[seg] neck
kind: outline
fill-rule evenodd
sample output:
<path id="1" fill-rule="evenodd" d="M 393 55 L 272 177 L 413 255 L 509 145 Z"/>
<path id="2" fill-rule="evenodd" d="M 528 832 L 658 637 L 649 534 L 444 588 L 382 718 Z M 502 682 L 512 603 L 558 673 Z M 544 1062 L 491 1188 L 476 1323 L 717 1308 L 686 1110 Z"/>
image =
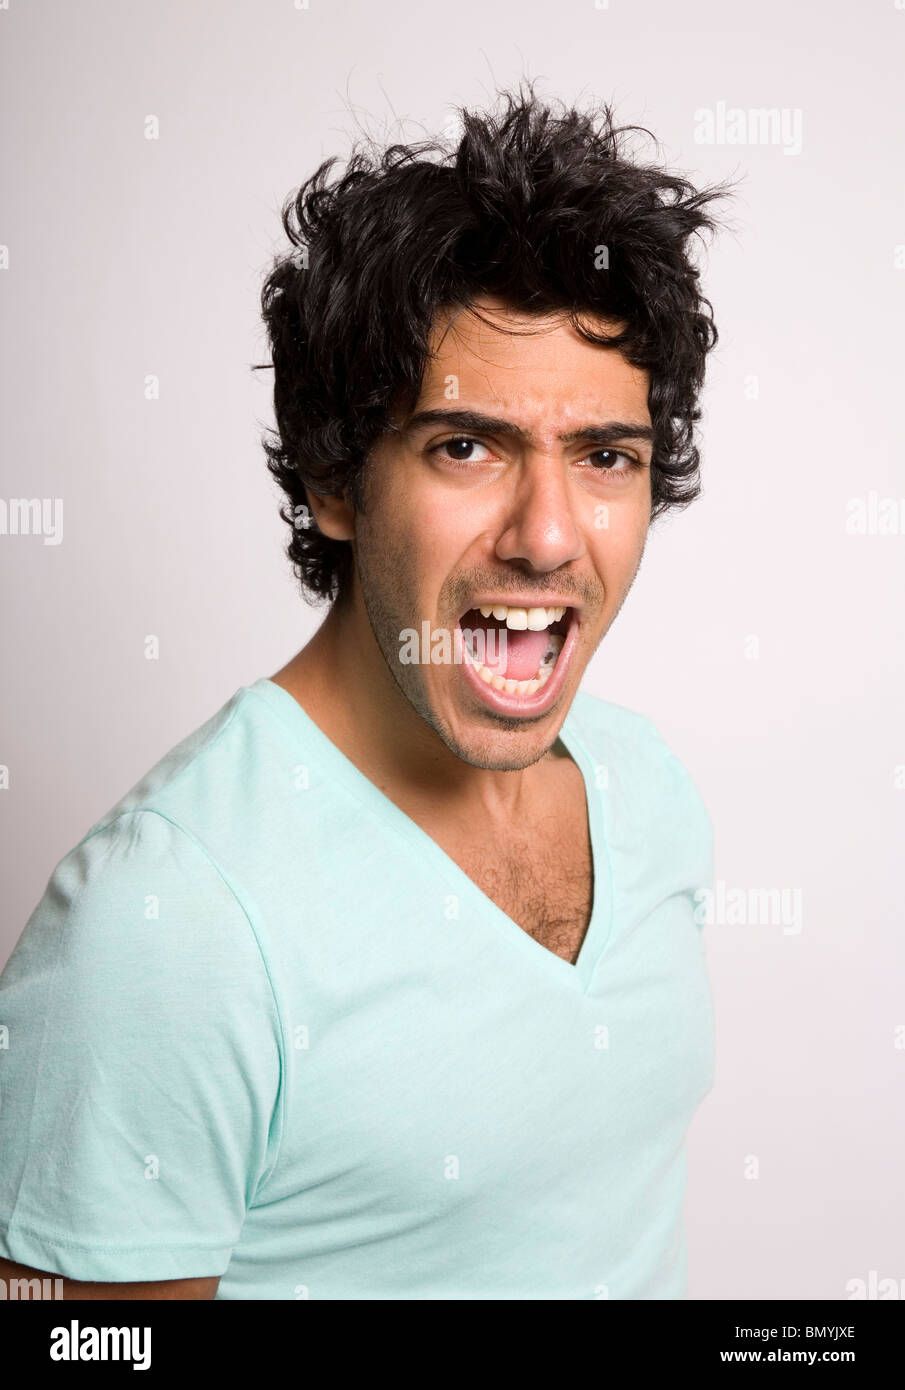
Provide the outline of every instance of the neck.
<path id="1" fill-rule="evenodd" d="M 416 805 L 444 805 L 490 822 L 520 815 L 546 788 L 549 762 L 565 754 L 561 744 L 535 764 L 519 771 L 500 771 L 473 766 L 454 754 L 398 687 L 377 644 L 362 604 L 351 601 L 333 606 L 311 640 L 272 679 L 294 697 L 319 728 L 366 777 L 395 800 Z"/>

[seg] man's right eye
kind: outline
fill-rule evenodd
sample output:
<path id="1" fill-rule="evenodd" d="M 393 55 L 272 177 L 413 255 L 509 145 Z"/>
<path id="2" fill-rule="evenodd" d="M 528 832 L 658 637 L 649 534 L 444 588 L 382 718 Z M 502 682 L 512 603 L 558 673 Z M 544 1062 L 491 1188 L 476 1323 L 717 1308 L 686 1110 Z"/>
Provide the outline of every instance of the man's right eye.
<path id="1" fill-rule="evenodd" d="M 438 454 L 443 450 L 450 451 L 446 456 L 449 461 L 466 463 L 490 461 L 485 458 L 475 457 L 471 451 L 485 449 L 488 447 L 469 437 L 458 436 L 441 442 L 431 447 L 430 454 Z"/>

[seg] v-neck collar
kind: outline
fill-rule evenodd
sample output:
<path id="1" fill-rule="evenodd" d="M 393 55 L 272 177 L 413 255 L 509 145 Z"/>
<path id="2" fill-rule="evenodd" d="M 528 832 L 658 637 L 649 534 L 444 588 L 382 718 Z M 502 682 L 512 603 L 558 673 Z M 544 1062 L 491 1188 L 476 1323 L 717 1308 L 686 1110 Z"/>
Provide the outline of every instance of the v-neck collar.
<path id="1" fill-rule="evenodd" d="M 534 939 L 528 932 L 504 912 L 424 830 L 364 774 L 321 729 L 293 696 L 270 678 L 262 677 L 239 692 L 256 694 L 263 699 L 293 736 L 317 748 L 323 760 L 357 800 L 376 813 L 382 822 L 406 839 L 422 860 L 427 860 L 455 886 L 459 895 L 504 932 L 524 958 L 586 993 L 611 934 L 614 900 L 611 863 L 607 845 L 601 795 L 597 786 L 598 768 L 567 714 L 558 736 L 581 772 L 585 789 L 593 866 L 593 898 L 591 916 L 577 959 L 573 965 Z"/>

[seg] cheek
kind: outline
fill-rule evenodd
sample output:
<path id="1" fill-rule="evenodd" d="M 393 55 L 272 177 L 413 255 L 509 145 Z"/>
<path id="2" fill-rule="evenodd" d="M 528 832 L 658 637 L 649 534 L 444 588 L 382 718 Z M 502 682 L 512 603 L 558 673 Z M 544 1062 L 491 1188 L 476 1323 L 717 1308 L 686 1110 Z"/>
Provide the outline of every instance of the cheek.
<path id="1" fill-rule="evenodd" d="M 606 526 L 594 529 L 588 537 L 588 546 L 595 569 L 608 591 L 620 592 L 631 582 L 637 570 L 643 550 L 649 522 L 649 509 L 625 509 L 610 505 L 606 518 Z"/>
<path id="2" fill-rule="evenodd" d="M 375 496 L 368 510 L 366 543 L 368 552 L 380 570 L 389 589 L 398 596 L 405 595 L 405 607 L 418 610 L 419 617 L 428 616 L 425 607 L 431 609 L 444 582 L 457 563 L 461 549 L 469 543 L 464 539 L 467 508 L 450 505 L 449 500 L 430 496 L 412 487 L 394 486 Z"/>
<path id="3" fill-rule="evenodd" d="M 403 503 L 409 523 L 406 532 L 406 563 L 409 569 L 416 568 L 430 589 L 432 577 L 441 581 L 462 563 L 462 559 L 474 545 L 477 537 L 486 532 L 488 521 L 472 497 L 463 494 L 458 498 L 453 490 L 439 495 L 423 491 L 412 495 Z"/>

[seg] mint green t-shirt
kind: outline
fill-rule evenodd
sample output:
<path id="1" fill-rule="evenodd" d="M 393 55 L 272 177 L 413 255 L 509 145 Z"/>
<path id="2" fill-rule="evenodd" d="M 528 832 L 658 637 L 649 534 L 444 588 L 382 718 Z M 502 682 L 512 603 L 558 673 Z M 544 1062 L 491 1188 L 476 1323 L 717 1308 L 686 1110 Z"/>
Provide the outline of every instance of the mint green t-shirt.
<path id="1" fill-rule="evenodd" d="M 668 1299 L 685 1297 L 685 1130 L 713 1080 L 712 1009 L 694 892 L 711 884 L 711 822 L 692 781 L 648 719 L 579 691 L 560 733 L 585 780 L 594 863 L 593 915 L 575 966 L 550 952 L 493 903 L 441 848 L 349 761 L 283 688 L 264 678 L 238 690 L 222 709 L 163 758 L 58 864 L 0 979 L 0 1255 L 77 1280 L 143 1281 L 220 1275 L 219 1299 Z"/>

